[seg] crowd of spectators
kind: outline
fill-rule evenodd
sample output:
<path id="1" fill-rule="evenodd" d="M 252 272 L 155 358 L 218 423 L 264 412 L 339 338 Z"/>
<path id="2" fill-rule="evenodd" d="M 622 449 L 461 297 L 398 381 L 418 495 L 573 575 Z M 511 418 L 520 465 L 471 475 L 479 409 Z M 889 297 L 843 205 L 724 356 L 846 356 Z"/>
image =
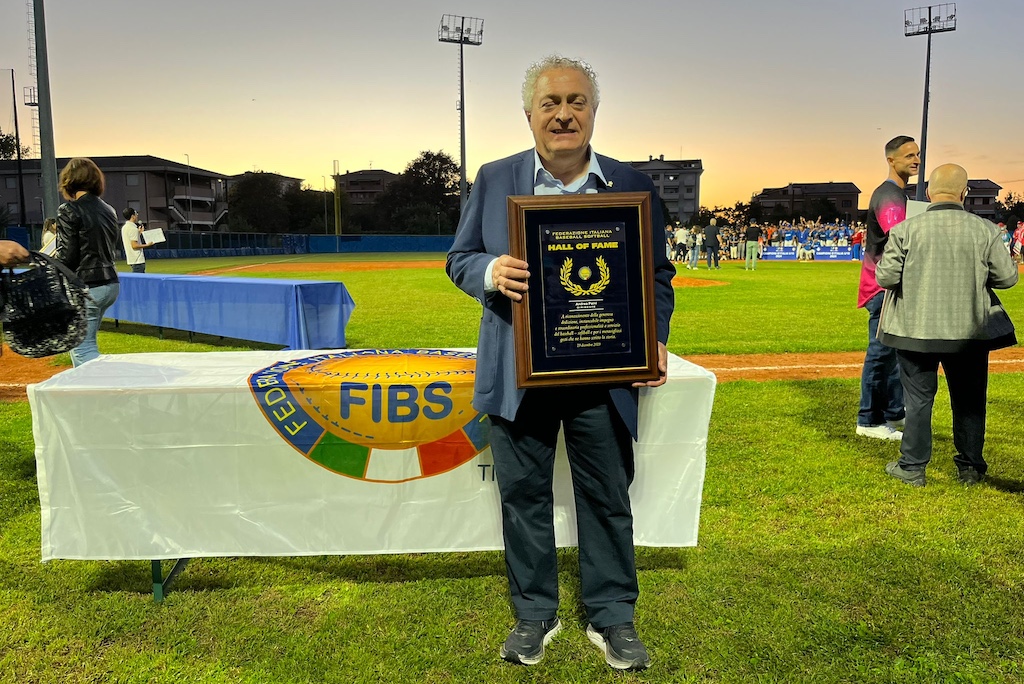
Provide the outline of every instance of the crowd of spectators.
<path id="1" fill-rule="evenodd" d="M 1024 220 L 1019 220 L 1014 216 L 1010 216 L 1005 223 L 1001 222 L 997 225 L 1001 232 L 1003 242 L 1013 258 L 1018 263 L 1024 263 Z"/>
<path id="2" fill-rule="evenodd" d="M 866 227 L 862 224 L 832 223 L 802 220 L 796 222 L 762 223 L 751 220 L 750 225 L 760 228 L 759 251 L 764 247 L 796 247 L 798 261 L 814 260 L 815 249 L 822 247 L 851 247 L 853 260 L 860 260 Z M 705 246 L 705 226 L 682 226 L 670 224 L 665 227 L 667 253 L 672 261 L 686 264 L 688 269 L 696 269 L 701 260 L 706 257 Z M 747 226 L 717 225 L 720 260 L 744 260 L 747 245 L 746 234 Z M 1024 221 L 1012 216 L 1006 221 L 998 224 L 1005 245 L 1017 263 L 1024 263 Z"/>
<path id="3" fill-rule="evenodd" d="M 812 221 L 802 219 L 796 222 L 762 223 L 751 220 L 750 225 L 759 227 L 759 251 L 765 247 L 796 247 L 798 260 L 813 260 L 816 249 L 820 247 L 851 247 L 853 259 L 860 260 L 865 228 L 863 224 L 829 223 L 818 220 Z M 666 249 L 672 260 L 681 263 L 686 263 L 688 269 L 697 268 L 701 256 L 705 254 L 705 226 L 687 226 L 666 225 Z M 717 229 L 720 246 L 719 255 L 720 260 L 746 260 L 747 226 L 718 225 Z"/>

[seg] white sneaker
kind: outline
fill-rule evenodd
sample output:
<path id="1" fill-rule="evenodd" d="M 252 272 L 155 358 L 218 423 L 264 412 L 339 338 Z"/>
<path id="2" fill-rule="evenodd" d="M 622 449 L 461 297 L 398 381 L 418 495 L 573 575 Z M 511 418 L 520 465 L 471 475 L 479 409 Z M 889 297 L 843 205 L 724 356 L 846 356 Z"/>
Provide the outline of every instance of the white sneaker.
<path id="1" fill-rule="evenodd" d="M 864 426 L 858 425 L 856 429 L 856 434 L 862 436 L 878 439 L 893 441 L 901 441 L 904 433 L 891 427 L 888 425 L 884 424 L 875 426 Z"/>
<path id="2" fill-rule="evenodd" d="M 894 420 L 896 421 L 887 420 L 886 425 L 895 430 L 903 430 L 905 427 L 905 417 L 904 419 Z"/>

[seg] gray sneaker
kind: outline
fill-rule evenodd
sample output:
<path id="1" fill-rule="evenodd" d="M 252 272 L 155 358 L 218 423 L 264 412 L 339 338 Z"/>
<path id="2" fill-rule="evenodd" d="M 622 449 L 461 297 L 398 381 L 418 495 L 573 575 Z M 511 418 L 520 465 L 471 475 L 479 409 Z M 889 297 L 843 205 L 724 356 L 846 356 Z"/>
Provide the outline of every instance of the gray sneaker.
<path id="1" fill-rule="evenodd" d="M 609 666 L 618 670 L 640 670 L 648 668 L 651 664 L 651 660 L 644 645 L 637 634 L 632 622 L 630 622 L 599 629 L 595 628 L 592 624 L 588 624 L 586 632 L 588 639 L 602 651 Z"/>
<path id="2" fill-rule="evenodd" d="M 926 484 L 925 470 L 906 470 L 899 466 L 899 462 L 889 462 L 885 468 L 885 472 L 891 476 L 911 486 L 918 487 L 924 487 Z"/>
<path id="3" fill-rule="evenodd" d="M 899 430 L 901 431 L 905 429 L 905 417 L 897 420 L 887 420 L 886 425 L 895 430 Z"/>
<path id="4" fill-rule="evenodd" d="M 984 479 L 985 475 L 983 472 L 979 472 L 976 468 L 972 467 L 959 468 L 957 478 L 960 483 L 966 485 L 974 485 L 979 483 Z"/>
<path id="5" fill-rule="evenodd" d="M 502 659 L 513 663 L 525 665 L 534 665 L 540 662 L 543 657 L 545 647 L 561 629 L 559 618 L 546 621 L 524 620 L 518 620 L 515 626 L 500 649 L 500 655 Z"/>
<path id="6" fill-rule="evenodd" d="M 902 432 L 893 428 L 886 424 L 874 426 L 866 426 L 858 425 L 856 429 L 856 435 L 884 440 L 895 441 L 901 441 L 903 436 Z"/>

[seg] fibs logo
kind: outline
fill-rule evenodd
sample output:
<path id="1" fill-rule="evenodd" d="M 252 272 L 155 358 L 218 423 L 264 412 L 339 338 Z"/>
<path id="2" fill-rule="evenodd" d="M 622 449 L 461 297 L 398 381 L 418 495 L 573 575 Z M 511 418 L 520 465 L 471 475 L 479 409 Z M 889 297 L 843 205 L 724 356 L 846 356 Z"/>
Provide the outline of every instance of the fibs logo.
<path id="1" fill-rule="evenodd" d="M 265 417 L 279 434 L 307 458 L 336 473 L 361 480 L 396 483 L 438 475 L 463 465 L 489 446 L 489 434 L 485 418 L 471 407 L 476 360 L 474 353 L 419 348 L 415 350 L 365 350 L 328 353 L 274 364 L 249 376 L 250 388 Z"/>

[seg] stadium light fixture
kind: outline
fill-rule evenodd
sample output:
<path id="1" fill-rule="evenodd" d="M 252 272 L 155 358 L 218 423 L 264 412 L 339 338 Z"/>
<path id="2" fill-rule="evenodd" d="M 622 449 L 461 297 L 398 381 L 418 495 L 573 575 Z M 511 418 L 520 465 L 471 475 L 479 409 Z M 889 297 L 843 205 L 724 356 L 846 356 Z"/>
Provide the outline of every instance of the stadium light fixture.
<path id="1" fill-rule="evenodd" d="M 464 91 L 464 59 L 463 50 L 465 45 L 481 45 L 483 37 L 483 19 L 446 14 L 441 19 L 438 34 L 439 42 L 455 43 L 459 44 L 459 101 L 457 105 L 460 117 L 460 212 L 464 209 L 467 198 L 466 149 Z"/>
<path id="2" fill-rule="evenodd" d="M 933 33 L 949 32 L 956 30 L 956 6 L 954 2 L 905 10 L 905 37 L 928 35 L 927 44 L 922 127 L 920 146 L 920 163 L 915 198 L 919 201 L 925 201 L 925 185 L 926 179 L 925 170 L 930 89 L 931 42 Z"/>

